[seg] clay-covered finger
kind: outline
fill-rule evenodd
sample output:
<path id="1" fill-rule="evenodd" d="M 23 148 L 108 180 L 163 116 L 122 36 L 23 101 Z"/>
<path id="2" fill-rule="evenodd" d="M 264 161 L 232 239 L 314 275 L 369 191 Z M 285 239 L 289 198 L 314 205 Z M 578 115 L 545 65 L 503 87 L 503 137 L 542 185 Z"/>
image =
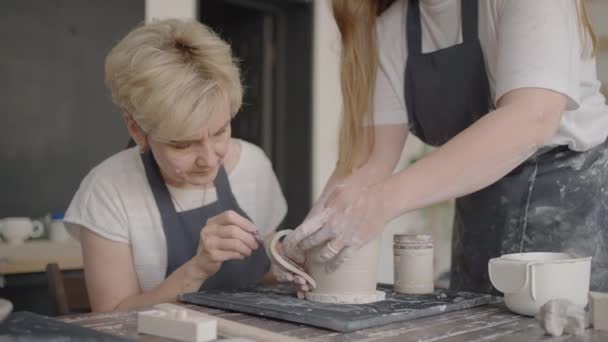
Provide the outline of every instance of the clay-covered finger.
<path id="1" fill-rule="evenodd" d="M 317 256 L 317 262 L 325 263 L 334 258 L 338 256 L 342 250 L 343 250 L 344 246 L 341 239 L 331 239 L 333 240 L 326 241 L 324 246 L 319 252 Z"/>
<path id="2" fill-rule="evenodd" d="M 323 227 L 325 224 L 328 214 L 328 210 L 324 209 L 319 213 L 307 219 L 291 233 L 287 235 L 283 241 L 284 248 L 288 256 L 290 256 L 289 252 L 299 246 L 300 242 Z"/>
<path id="3" fill-rule="evenodd" d="M 287 251 L 284 252 L 287 257 L 298 264 L 302 265 L 306 262 L 305 252 L 302 250 L 297 246 L 296 247 L 289 250 L 289 254 Z"/>
<path id="4" fill-rule="evenodd" d="M 325 243 L 330 240 L 335 236 L 335 226 L 325 225 L 325 226 L 301 241 L 298 247 L 305 251 Z"/>
<path id="5" fill-rule="evenodd" d="M 271 267 L 271 271 L 272 273 L 279 282 L 293 282 L 293 274 L 281 266 L 273 263 Z"/>
<path id="6" fill-rule="evenodd" d="M 240 260 L 244 259 L 244 256 L 240 253 L 232 251 L 215 250 L 210 252 L 209 253 L 209 257 L 212 262 L 223 262 L 229 260 Z"/>
<path id="7" fill-rule="evenodd" d="M 296 275 L 293 278 L 293 282 L 298 285 L 304 285 L 306 284 L 306 280 L 303 277 Z"/>

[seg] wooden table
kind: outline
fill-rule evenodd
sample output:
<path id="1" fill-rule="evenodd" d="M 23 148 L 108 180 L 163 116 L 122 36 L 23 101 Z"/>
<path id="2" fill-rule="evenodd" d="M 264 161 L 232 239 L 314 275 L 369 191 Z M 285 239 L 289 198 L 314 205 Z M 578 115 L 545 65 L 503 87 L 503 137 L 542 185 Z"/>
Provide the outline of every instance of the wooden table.
<path id="1" fill-rule="evenodd" d="M 53 262 L 58 263 L 61 270 L 74 270 L 83 268 L 83 262 L 81 248 L 80 244 L 76 240 L 71 240 L 59 242 L 44 240 L 36 240 L 34 241 L 27 241 L 21 244 L 14 244 L 0 243 L 0 275 L 7 275 L 45 272 L 46 264 Z"/>
<path id="2" fill-rule="evenodd" d="M 501 304 L 495 304 L 399 323 L 392 324 L 345 334 L 312 327 L 237 313 L 186 304 L 179 305 L 223 318 L 309 341 L 418 341 L 422 342 L 439 341 L 511 341 L 515 342 L 526 341 L 608 341 L 608 333 L 588 329 L 585 336 L 563 336 L 559 338 L 546 337 L 538 324 L 534 319 L 512 314 Z M 137 339 L 139 341 L 167 341 L 161 338 L 137 334 L 136 323 L 136 311 L 130 312 L 88 314 L 60 317 L 63 321 L 91 328 L 108 333 Z"/>

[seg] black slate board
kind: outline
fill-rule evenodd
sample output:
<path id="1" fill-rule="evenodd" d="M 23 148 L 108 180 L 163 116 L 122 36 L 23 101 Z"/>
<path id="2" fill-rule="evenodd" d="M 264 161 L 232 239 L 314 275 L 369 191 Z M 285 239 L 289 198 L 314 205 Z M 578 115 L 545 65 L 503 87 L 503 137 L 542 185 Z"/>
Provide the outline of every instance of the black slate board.
<path id="1" fill-rule="evenodd" d="M 57 341 L 66 342 L 75 341 L 108 342 L 117 342 L 132 341 L 132 340 L 117 336 L 107 334 L 87 328 L 72 324 L 67 323 L 48 317 L 29 312 L 15 312 L 5 319 L 0 325 L 0 341 L 13 341 L 26 342 L 49 341 Z"/>
<path id="2" fill-rule="evenodd" d="M 300 323 L 342 332 L 350 332 L 362 329 L 464 309 L 491 303 L 494 299 L 491 295 L 462 292 L 451 292 L 444 290 L 436 290 L 433 294 L 421 295 L 405 295 L 392 292 L 392 285 L 380 284 L 378 289 L 386 292 L 386 300 L 374 303 L 350 305 L 317 303 L 297 298 L 292 289 L 277 287 L 258 287 L 237 291 L 222 291 L 216 290 L 182 294 L 179 299 L 184 302 L 273 318 L 293 322 Z"/>

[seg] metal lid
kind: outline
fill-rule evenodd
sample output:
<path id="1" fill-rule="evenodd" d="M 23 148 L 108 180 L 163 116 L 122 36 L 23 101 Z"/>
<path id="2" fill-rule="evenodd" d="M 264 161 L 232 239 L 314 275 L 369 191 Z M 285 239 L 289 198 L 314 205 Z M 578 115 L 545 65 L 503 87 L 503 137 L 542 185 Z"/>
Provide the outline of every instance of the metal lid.
<path id="1" fill-rule="evenodd" d="M 424 235 L 402 234 L 395 234 L 394 237 L 394 243 L 401 244 L 425 244 L 432 243 L 434 238 L 430 235 Z"/>

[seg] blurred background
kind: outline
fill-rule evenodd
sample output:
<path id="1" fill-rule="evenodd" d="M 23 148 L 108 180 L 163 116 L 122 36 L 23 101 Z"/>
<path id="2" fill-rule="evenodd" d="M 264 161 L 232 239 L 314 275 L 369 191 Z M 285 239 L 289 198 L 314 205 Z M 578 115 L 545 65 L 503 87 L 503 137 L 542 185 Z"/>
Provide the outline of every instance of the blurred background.
<path id="1" fill-rule="evenodd" d="M 49 286 L 53 279 L 47 265 L 55 262 L 64 273 L 77 277 L 82 275 L 82 262 L 79 244 L 67 236 L 61 224 L 62 215 L 83 178 L 93 166 L 127 146 L 128 137 L 119 109 L 113 104 L 103 81 L 103 61 L 111 47 L 130 30 L 146 20 L 171 17 L 195 18 L 212 27 L 231 43 L 235 54 L 240 60 L 246 87 L 245 104 L 233 125 L 233 135 L 260 145 L 271 159 L 290 208 L 282 227 L 292 228 L 301 222 L 328 178 L 337 158 L 337 137 L 341 108 L 339 80 L 339 36 L 327 0 L 97 0 L 2 0 L 0 8 L 0 116 L 0 217 L 26 217 L 40 221 L 43 229 L 18 246 L 0 242 L 0 297 L 12 300 L 17 310 L 24 309 L 51 315 L 57 312 L 56 290 Z M 398 233 L 428 233 L 435 237 L 435 271 L 438 284 L 444 284 L 449 270 L 451 229 L 453 206 L 448 202 L 405 215 L 391 223 L 385 232 L 378 277 L 381 282 L 393 282 L 392 235 Z M 608 90 L 608 0 L 590 0 L 590 13 L 602 43 L 597 59 L 604 92 Z M 411 136 L 405 148 L 398 168 L 403 168 L 432 150 Z"/>

